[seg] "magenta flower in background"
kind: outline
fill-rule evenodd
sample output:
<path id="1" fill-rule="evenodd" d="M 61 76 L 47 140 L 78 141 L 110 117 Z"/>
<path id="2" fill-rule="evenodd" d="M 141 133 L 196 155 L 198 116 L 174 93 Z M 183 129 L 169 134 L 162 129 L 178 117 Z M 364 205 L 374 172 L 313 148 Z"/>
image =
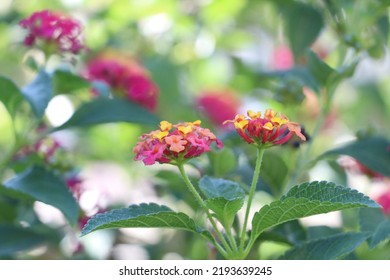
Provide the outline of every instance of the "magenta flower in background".
<path id="1" fill-rule="evenodd" d="M 35 12 L 29 17 L 20 21 L 18 24 L 29 32 L 24 41 L 24 43 L 27 47 L 31 47 L 35 45 L 43 44 L 43 47 L 49 48 L 53 45 L 61 52 L 69 52 L 77 55 L 81 50 L 85 48 L 81 38 L 82 28 L 80 23 L 74 19 L 66 16 L 56 11 L 42 10 L 44 11 Z"/>
<path id="2" fill-rule="evenodd" d="M 352 173 L 353 174 L 357 174 L 364 175 L 370 178 L 371 179 L 381 180 L 385 179 L 385 176 L 369 168 L 359 161 L 353 157 L 345 156 L 340 159 L 340 166 L 344 168 L 347 171 Z"/>
<path id="3" fill-rule="evenodd" d="M 96 57 L 87 64 L 86 74 L 86 78 L 92 81 L 99 81 L 109 85 L 114 95 L 126 98 L 146 108 L 151 111 L 155 111 L 157 104 L 157 100 L 159 91 L 157 87 L 150 77 L 146 69 L 134 59 L 114 53 L 107 53 Z"/>
<path id="4" fill-rule="evenodd" d="M 83 191 L 82 186 L 83 180 L 79 177 L 76 175 L 71 175 L 73 176 L 69 176 L 64 180 L 66 180 L 66 184 L 71 192 L 72 192 L 76 199 L 79 199 Z"/>
<path id="5" fill-rule="evenodd" d="M 14 160 L 20 160 L 29 156 L 35 154 L 40 158 L 47 164 L 52 164 L 59 160 L 56 157 L 56 153 L 63 148 L 60 142 L 56 139 L 52 137 L 49 137 L 38 140 L 36 143 L 24 147 L 14 155 Z"/>
<path id="6" fill-rule="evenodd" d="M 377 198 L 376 200 L 382 207 L 383 212 L 387 215 L 390 215 L 390 191 L 387 191 Z"/>
<path id="7" fill-rule="evenodd" d="M 231 92 L 227 90 L 211 90 L 209 91 L 204 91 L 201 95 L 197 100 L 197 104 L 200 110 L 204 112 L 207 117 L 214 125 L 222 127 L 224 121 L 228 119 L 233 119 L 237 113 L 240 105 L 240 103 L 236 96 Z"/>

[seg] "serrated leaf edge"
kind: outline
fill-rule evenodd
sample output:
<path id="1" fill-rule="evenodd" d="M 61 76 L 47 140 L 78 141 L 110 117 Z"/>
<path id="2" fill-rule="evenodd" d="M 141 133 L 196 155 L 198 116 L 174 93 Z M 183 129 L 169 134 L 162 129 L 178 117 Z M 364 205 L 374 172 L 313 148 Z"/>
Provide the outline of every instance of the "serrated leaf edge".
<path id="1" fill-rule="evenodd" d="M 169 214 L 170 213 L 175 214 L 174 218 L 179 219 L 183 224 L 187 224 L 182 218 L 177 216 L 178 215 L 188 218 L 190 223 L 192 223 L 193 227 L 192 229 L 185 227 L 178 227 L 178 228 L 191 231 L 196 232 L 203 235 L 207 231 L 196 225 L 193 219 L 192 219 L 186 214 L 182 212 L 176 212 L 164 205 L 160 205 L 155 203 L 143 203 L 139 204 L 131 205 L 128 208 L 135 207 L 139 208 L 147 206 L 150 207 L 160 207 L 161 211 L 156 212 L 147 214 L 141 214 L 130 218 L 126 218 L 113 222 L 109 222 L 109 224 L 114 225 L 123 221 L 134 219 L 139 217 L 158 218 L 153 216 L 163 213 Z M 119 209 L 115 209 L 104 213 L 100 213 L 93 216 L 87 223 L 83 228 L 81 236 L 85 236 L 85 235 L 97 230 L 101 229 L 100 225 L 85 233 L 86 228 L 90 226 L 93 222 L 92 218 L 93 219 L 98 219 L 104 216 L 108 213 L 113 214 L 127 208 L 123 208 Z M 159 219 L 165 223 L 166 221 Z M 169 224 L 167 227 L 169 228 Z M 120 228 L 120 226 L 117 227 Z M 143 222 L 138 222 L 141 223 Z"/>
<path id="2" fill-rule="evenodd" d="M 348 191 L 347 195 L 359 195 L 361 199 L 369 200 L 372 204 L 371 208 L 372 207 L 376 207 L 378 208 L 382 207 L 368 196 L 358 191 L 358 190 L 347 187 L 340 185 L 338 185 L 332 182 L 324 181 L 314 181 L 310 182 L 306 182 L 298 185 L 293 186 L 287 193 L 280 198 L 280 201 L 284 200 L 288 198 L 304 198 L 296 195 L 300 194 L 306 190 L 312 185 L 318 185 L 321 187 L 332 187 L 337 190 L 343 190 Z M 289 196 L 290 192 L 292 192 L 292 190 L 296 192 L 294 196 Z M 316 193 L 309 197 L 303 197 L 306 198 L 310 198 L 319 193 L 317 191 Z M 333 197 L 336 198 L 340 197 L 346 194 L 340 194 L 340 195 Z M 318 201 L 323 202 L 325 201 L 317 200 L 310 200 L 313 201 Z M 327 202 L 333 203 L 335 202 L 328 201 Z"/>

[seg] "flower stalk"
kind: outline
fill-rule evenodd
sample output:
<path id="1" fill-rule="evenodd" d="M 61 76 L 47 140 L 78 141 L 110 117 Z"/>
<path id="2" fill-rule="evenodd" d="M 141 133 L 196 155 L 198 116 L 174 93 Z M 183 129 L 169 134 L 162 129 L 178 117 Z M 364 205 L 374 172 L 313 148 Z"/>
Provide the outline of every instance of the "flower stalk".
<path id="1" fill-rule="evenodd" d="M 260 173 L 264 152 L 264 148 L 259 147 L 257 150 L 257 156 L 256 163 L 251 185 L 247 204 L 244 221 L 243 226 L 240 237 L 240 246 L 239 248 L 240 252 L 244 252 L 244 246 L 246 239 L 246 231 L 250 212 L 252 203 L 254 196 L 256 188 Z"/>
<path id="2" fill-rule="evenodd" d="M 224 248 L 218 244 L 218 242 L 215 243 L 217 250 L 226 258 L 228 257 L 229 253 L 233 252 L 232 251 L 224 236 L 222 234 L 218 228 L 208 208 L 199 194 L 193 185 L 185 172 L 183 164 L 178 164 L 180 165 L 177 165 L 181 175 L 187 187 L 192 194 L 205 212 L 213 228 L 219 239 L 225 248 Z"/>

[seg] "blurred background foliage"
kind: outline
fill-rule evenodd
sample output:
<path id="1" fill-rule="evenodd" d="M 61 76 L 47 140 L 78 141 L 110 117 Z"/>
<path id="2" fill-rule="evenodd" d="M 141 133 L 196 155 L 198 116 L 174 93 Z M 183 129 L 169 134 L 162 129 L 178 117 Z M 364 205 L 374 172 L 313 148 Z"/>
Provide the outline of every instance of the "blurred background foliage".
<path id="1" fill-rule="evenodd" d="M 250 185 L 254 151 L 211 117 L 224 109 L 217 103 L 208 108 L 199 100 L 211 92 L 221 93 L 220 99 L 233 100 L 236 111 L 276 109 L 303 126 L 310 141 L 303 144 L 296 140 L 266 153 L 260 182 L 257 202 L 259 206 L 281 196 L 291 185 L 308 180 L 327 180 L 353 187 L 375 199 L 390 191 L 389 168 L 390 153 L 376 148 L 388 145 L 390 112 L 389 1 L 313 0 L 292 1 L 286 0 L 249 0 L 233 1 L 211 0 L 116 0 L 66 0 L 42 1 L 2 0 L 0 7 L 0 74 L 11 79 L 21 88 L 31 82 L 37 74 L 28 66 L 31 56 L 40 61 L 38 50 L 28 50 L 22 44 L 25 33 L 17 23 L 35 11 L 46 9 L 59 10 L 81 21 L 88 51 L 77 57 L 66 58 L 53 56 L 47 64 L 48 69 L 62 69 L 71 71 L 73 77 L 57 78 L 71 89 L 60 88 L 46 110 L 44 122 L 53 127 L 61 126 L 91 94 L 89 84 L 76 78 L 84 73 L 87 62 L 103 51 L 123 53 L 134 57 L 143 64 L 160 90 L 155 116 L 171 122 L 201 120 L 225 141 L 225 149 L 192 162 L 192 174 L 195 181 L 203 174 L 237 180 L 244 185 Z M 179 258 L 198 259 L 208 258 L 207 244 L 188 233 L 165 230 L 138 229 L 98 232 L 79 239 L 79 230 L 67 224 L 58 210 L 39 202 L 29 203 L 5 195 L 0 197 L 0 230 L 4 233 L 0 248 L 0 257 L 8 258 L 145 259 Z M 175 172 L 163 166 L 148 168 L 134 162 L 131 150 L 140 135 L 154 127 L 146 124 L 120 122 L 58 131 L 55 135 L 67 149 L 63 158 L 78 167 L 85 191 L 80 199 L 80 206 L 86 213 L 144 202 L 165 203 L 174 209 L 198 215 L 197 206 L 183 189 L 181 180 Z M 336 233 L 362 228 L 360 222 L 363 214 L 356 210 L 317 217 L 279 227 L 260 240 L 259 250 L 261 258 L 276 258 L 295 244 Z M 390 259 L 390 246 L 387 240 L 373 249 L 370 242 L 362 244 L 346 258 L 377 259 Z M 0 105 L 1 150 L 7 151 L 14 140 L 11 120 L 5 108 Z M 356 162 L 342 154 L 356 158 L 382 176 L 380 180 L 356 167 Z M 9 221 L 22 226 L 34 225 L 32 232 L 20 231 L 19 236 L 9 226 Z M 30 126 L 31 119 L 24 117 L 15 122 L 17 126 Z M 344 146 L 355 140 L 367 141 L 360 146 Z M 15 171 L 6 171 L 2 180 L 10 179 Z M 382 215 L 377 221 L 388 219 Z"/>

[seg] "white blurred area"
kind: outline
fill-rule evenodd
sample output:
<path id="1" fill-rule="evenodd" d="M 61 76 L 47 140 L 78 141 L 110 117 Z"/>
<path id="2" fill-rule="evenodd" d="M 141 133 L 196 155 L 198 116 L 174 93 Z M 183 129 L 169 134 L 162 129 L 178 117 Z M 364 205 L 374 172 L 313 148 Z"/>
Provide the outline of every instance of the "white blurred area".
<path id="1" fill-rule="evenodd" d="M 11 3 L 12 5 L 13 0 L 3 0 L 1 1 L 0 10 L 0 15 L 6 14 L 10 9 L 11 7 Z"/>
<path id="2" fill-rule="evenodd" d="M 74 108 L 73 105 L 67 96 L 63 95 L 57 95 L 51 99 L 46 110 L 46 115 L 50 123 L 55 127 L 59 126 L 66 122 L 66 121 L 70 119 L 74 112 Z"/>

